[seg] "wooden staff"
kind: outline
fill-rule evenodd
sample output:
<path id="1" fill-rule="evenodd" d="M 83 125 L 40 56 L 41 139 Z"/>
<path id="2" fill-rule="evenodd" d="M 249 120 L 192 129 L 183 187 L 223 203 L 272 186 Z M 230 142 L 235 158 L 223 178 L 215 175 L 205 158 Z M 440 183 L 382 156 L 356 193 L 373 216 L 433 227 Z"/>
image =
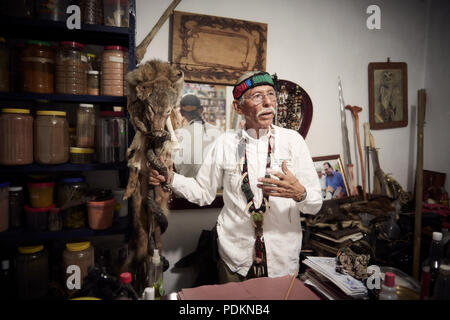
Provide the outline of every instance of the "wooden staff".
<path id="1" fill-rule="evenodd" d="M 421 237 L 422 225 L 421 227 L 422 213 L 423 182 L 423 144 L 424 126 L 425 114 L 426 94 L 425 89 L 420 89 L 418 92 L 418 115 L 417 148 L 417 157 L 416 178 L 415 201 L 415 225 L 413 259 L 413 275 L 418 281 L 419 277 L 420 251 Z"/>
<path id="2" fill-rule="evenodd" d="M 137 47 L 136 50 L 136 58 L 137 64 L 139 64 L 143 58 L 147 49 L 148 46 L 156 34 L 162 26 L 178 4 L 179 4 L 181 0 L 173 0 L 171 4 L 169 6 L 165 11 L 151 31 Z"/>
<path id="3" fill-rule="evenodd" d="M 358 113 L 362 111 L 362 107 L 346 105 L 346 109 L 350 110 L 355 121 L 355 128 L 358 147 L 359 154 L 361 165 L 362 184 L 363 186 L 363 196 L 364 200 L 367 200 L 366 190 L 365 183 L 365 174 L 362 150 L 360 139 L 359 126 L 359 120 Z"/>

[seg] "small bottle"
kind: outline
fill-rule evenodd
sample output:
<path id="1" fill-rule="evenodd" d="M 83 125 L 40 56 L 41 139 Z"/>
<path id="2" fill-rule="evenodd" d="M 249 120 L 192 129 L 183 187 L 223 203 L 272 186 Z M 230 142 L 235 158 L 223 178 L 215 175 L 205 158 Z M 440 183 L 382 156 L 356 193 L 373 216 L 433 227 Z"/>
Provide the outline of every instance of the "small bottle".
<path id="1" fill-rule="evenodd" d="M 155 300 L 155 291 L 154 287 L 148 287 L 146 288 L 145 288 L 143 293 L 142 300 Z"/>
<path id="2" fill-rule="evenodd" d="M 386 272 L 384 282 L 383 282 L 381 290 L 379 294 L 379 300 L 397 300 L 398 298 L 397 293 L 396 295 L 395 278 L 395 274 L 391 272 Z"/>
<path id="3" fill-rule="evenodd" d="M 441 261 L 443 257 L 443 249 L 442 242 L 443 234 L 440 232 L 433 232 L 432 237 L 432 241 L 430 246 L 429 255 L 427 261 L 429 268 L 429 294 L 427 298 L 433 297 L 434 293 L 434 288 L 437 278 L 439 274 L 439 269 Z"/>
<path id="4" fill-rule="evenodd" d="M 450 265 L 446 264 L 442 264 L 439 269 L 439 275 L 436 281 L 433 298 L 435 300 L 450 300 Z"/>
<path id="5" fill-rule="evenodd" d="M 13 289 L 12 284 L 11 272 L 10 267 L 10 261 L 7 259 L 1 261 L 0 280 L 0 298 L 2 301 L 11 297 L 11 290 Z"/>
<path id="6" fill-rule="evenodd" d="M 155 294 L 155 300 L 159 300 L 164 295 L 163 288 L 163 267 L 159 253 L 159 249 L 154 249 L 154 251 L 149 268 L 149 275 L 147 285 L 154 288 Z"/>
<path id="7" fill-rule="evenodd" d="M 120 288 L 117 294 L 116 300 L 138 300 L 138 296 L 131 284 L 132 280 L 132 276 L 130 272 L 125 272 L 120 274 Z"/>

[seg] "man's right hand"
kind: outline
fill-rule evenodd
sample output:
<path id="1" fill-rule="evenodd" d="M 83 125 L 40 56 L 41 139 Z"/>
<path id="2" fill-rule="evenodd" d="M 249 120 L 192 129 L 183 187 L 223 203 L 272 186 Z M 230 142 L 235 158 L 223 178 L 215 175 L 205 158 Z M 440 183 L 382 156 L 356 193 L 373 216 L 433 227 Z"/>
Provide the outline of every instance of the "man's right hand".
<path id="1" fill-rule="evenodd" d="M 158 186 L 162 183 L 166 181 L 165 180 L 164 176 L 160 175 L 157 170 L 153 169 L 154 168 L 149 168 L 149 172 L 148 181 L 149 184 L 154 186 Z"/>

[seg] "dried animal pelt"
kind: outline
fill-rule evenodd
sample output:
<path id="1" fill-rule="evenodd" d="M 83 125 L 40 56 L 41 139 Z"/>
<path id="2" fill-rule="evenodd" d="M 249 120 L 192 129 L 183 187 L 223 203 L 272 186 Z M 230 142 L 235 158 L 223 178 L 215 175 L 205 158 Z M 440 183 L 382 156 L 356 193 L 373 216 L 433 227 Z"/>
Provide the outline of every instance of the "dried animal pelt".
<path id="1" fill-rule="evenodd" d="M 166 62 L 158 60 L 152 60 L 138 66 L 135 70 L 128 73 L 126 77 L 129 92 L 127 106 L 130 117 L 130 121 L 135 130 L 135 135 L 127 153 L 129 172 L 129 177 L 124 199 L 132 197 L 133 219 L 133 233 L 129 245 L 129 256 L 125 268 L 136 273 L 145 272 L 146 266 L 142 267 L 155 248 L 161 249 L 161 235 L 167 227 L 168 202 L 170 195 L 170 191 L 165 184 L 155 187 L 148 185 L 148 176 L 149 166 L 155 169 L 167 179 L 169 172 L 174 167 L 171 159 L 172 143 L 170 131 L 173 131 L 170 115 L 174 113 L 174 107 L 180 103 L 184 81 L 184 74 Z M 144 270 L 137 271 L 140 267 Z"/>

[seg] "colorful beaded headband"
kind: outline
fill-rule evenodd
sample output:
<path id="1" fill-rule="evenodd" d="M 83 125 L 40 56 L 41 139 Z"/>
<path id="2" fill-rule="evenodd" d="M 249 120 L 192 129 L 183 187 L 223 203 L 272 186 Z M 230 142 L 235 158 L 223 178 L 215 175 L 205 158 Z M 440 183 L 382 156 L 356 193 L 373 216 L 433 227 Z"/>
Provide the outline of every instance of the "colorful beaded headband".
<path id="1" fill-rule="evenodd" d="M 273 87 L 276 87 L 272 78 L 269 74 L 265 72 L 261 72 L 253 75 L 243 81 L 234 87 L 233 92 L 233 96 L 235 100 L 237 100 L 248 90 L 257 86 L 264 85 L 269 85 Z"/>

